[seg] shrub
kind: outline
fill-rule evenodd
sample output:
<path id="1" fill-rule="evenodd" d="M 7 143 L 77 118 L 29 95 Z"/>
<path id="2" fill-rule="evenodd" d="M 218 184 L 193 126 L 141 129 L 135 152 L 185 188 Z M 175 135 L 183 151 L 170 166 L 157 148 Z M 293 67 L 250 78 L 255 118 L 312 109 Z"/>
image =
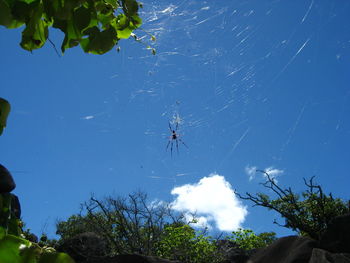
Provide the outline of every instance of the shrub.
<path id="1" fill-rule="evenodd" d="M 169 223 L 179 222 L 182 217 L 171 210 L 168 204 L 162 203 L 149 202 L 146 194 L 141 192 L 137 192 L 127 196 L 127 198 L 110 196 L 102 200 L 91 197 L 89 201 L 83 204 L 81 214 L 72 216 L 66 221 L 61 221 L 57 223 L 57 232 L 61 237 L 60 243 L 67 239 L 84 232 L 93 232 L 101 236 L 107 241 L 110 248 L 110 254 L 135 253 L 146 255 L 156 255 L 156 249 L 155 245 L 159 242 L 165 225 Z"/>
<path id="2" fill-rule="evenodd" d="M 157 245 L 157 255 L 163 258 L 174 260 L 178 260 L 182 262 L 189 263 L 194 263 L 219 262 L 219 259 L 215 243 L 203 234 L 197 233 L 192 227 L 187 224 L 181 223 L 177 223 L 168 225 L 164 229 L 163 234 L 161 240 Z"/>
<path id="3" fill-rule="evenodd" d="M 249 229 L 241 229 L 241 228 L 236 231 L 232 231 L 232 236 L 228 236 L 227 239 L 232 241 L 236 243 L 240 248 L 248 250 L 253 249 L 259 248 L 263 248 L 267 246 L 273 242 L 276 238 L 276 234 L 273 232 L 264 232 L 257 235 L 251 230 Z"/>

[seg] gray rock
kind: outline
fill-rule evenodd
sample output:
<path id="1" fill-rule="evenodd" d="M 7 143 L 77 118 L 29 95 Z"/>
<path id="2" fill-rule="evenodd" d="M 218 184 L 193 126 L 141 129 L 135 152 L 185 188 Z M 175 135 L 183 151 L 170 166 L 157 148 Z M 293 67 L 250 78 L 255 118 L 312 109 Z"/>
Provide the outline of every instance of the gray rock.
<path id="1" fill-rule="evenodd" d="M 102 258 L 106 257 L 109 250 L 108 245 L 104 238 L 101 237 L 97 234 L 93 232 L 86 232 L 77 235 L 69 239 L 63 241 L 57 248 L 58 251 L 68 253 L 77 263 L 88 262 L 93 262 Z"/>
<path id="2" fill-rule="evenodd" d="M 182 263 L 179 261 L 173 261 L 156 257 L 148 256 L 133 254 L 126 254 L 122 255 L 118 255 L 113 257 L 109 259 L 111 261 L 105 261 L 95 262 L 98 263 Z"/>
<path id="3" fill-rule="evenodd" d="M 289 236 L 278 239 L 269 246 L 268 247 L 258 251 L 246 262 L 249 263 L 308 263 L 312 253 L 312 251 L 316 246 L 317 248 L 319 243 L 309 238 L 296 236 Z"/>
<path id="4" fill-rule="evenodd" d="M 12 196 L 11 203 L 11 211 L 17 219 L 20 219 L 21 217 L 21 208 L 19 200 L 17 196 L 13 194 L 9 194 Z"/>
<path id="5" fill-rule="evenodd" d="M 0 164 L 0 193 L 8 193 L 15 189 L 16 185 L 10 173 L 4 166 Z"/>
<path id="6" fill-rule="evenodd" d="M 110 257 L 102 257 L 98 259 L 91 259 L 91 258 L 84 261 L 79 261 L 82 263 L 183 263 L 179 261 L 174 261 L 160 258 L 152 256 L 148 256 L 136 254 L 120 254 L 122 255 L 118 255 Z"/>
<path id="7" fill-rule="evenodd" d="M 310 259 L 308 263 L 350 263 L 350 254 L 340 253 L 331 253 L 322 249 L 314 248 Z"/>
<path id="8" fill-rule="evenodd" d="M 321 237 L 320 241 L 321 247 L 331 252 L 338 253 L 350 253 L 350 214 L 346 214 L 334 218 L 331 222 L 328 228 L 325 232 Z"/>
<path id="9" fill-rule="evenodd" d="M 221 263 L 245 263 L 249 257 L 249 255 L 247 251 L 238 247 L 236 243 L 232 241 L 228 240 L 218 240 L 217 242 L 217 246 L 222 259 Z"/>

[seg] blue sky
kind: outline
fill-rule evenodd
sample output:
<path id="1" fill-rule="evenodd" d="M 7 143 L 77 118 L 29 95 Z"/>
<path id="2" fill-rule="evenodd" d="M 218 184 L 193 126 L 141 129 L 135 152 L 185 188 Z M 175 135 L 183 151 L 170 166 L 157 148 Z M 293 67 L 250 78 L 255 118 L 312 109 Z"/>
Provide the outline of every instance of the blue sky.
<path id="1" fill-rule="evenodd" d="M 262 208 L 251 207 L 249 202 L 241 202 L 233 195 L 232 188 L 242 193 L 261 191 L 262 175 L 251 173 L 255 168 L 272 170 L 281 186 L 290 186 L 297 191 L 304 189 L 303 177 L 315 176 L 326 192 L 348 200 L 348 178 L 350 122 L 348 117 L 350 113 L 350 34 L 349 19 L 350 3 L 346 1 L 259 1 L 146 1 L 140 14 L 144 22 L 142 29 L 155 35 L 157 55 L 153 56 L 143 45 L 132 40 L 121 41 L 121 52 L 112 51 L 102 56 L 84 54 L 80 48 L 72 48 L 59 58 L 49 43 L 42 49 L 29 53 L 19 48 L 21 30 L 7 30 L 0 27 L 1 71 L 0 96 L 7 99 L 12 105 L 7 127 L 0 139 L 0 162 L 11 171 L 17 184 L 14 193 L 19 196 L 22 206 L 22 216 L 28 227 L 37 235 L 44 231 L 53 237 L 55 221 L 79 212 L 80 203 L 86 201 L 92 192 L 99 197 L 111 194 L 124 195 L 140 189 L 148 193 L 151 199 L 173 202 L 178 209 L 197 210 L 203 222 L 209 222 L 214 229 L 229 229 L 240 225 L 258 232 L 274 230 L 281 236 L 292 233 L 271 223 L 277 215 Z M 166 149 L 170 134 L 168 122 L 179 121 L 178 133 L 188 148 L 180 143 L 178 155 L 174 147 L 172 156 Z M 52 31 L 49 38 L 59 47 L 63 37 L 60 32 Z M 145 35 L 140 29 L 136 34 Z"/>

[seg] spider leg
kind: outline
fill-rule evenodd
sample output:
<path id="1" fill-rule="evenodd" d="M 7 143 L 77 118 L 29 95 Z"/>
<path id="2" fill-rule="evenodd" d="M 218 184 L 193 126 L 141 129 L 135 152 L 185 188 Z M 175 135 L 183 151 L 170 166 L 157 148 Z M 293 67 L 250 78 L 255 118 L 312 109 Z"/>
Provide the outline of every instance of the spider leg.
<path id="1" fill-rule="evenodd" d="M 175 131 L 179 130 L 178 129 L 178 126 L 179 122 L 176 122 L 176 126 Z"/>
<path id="2" fill-rule="evenodd" d="M 171 126 L 170 122 L 168 122 L 169 128 L 170 131 L 173 132 L 173 130 Z"/>
<path id="3" fill-rule="evenodd" d="M 190 148 L 184 143 L 184 141 L 179 138 L 178 139 L 186 148 Z"/>
<path id="4" fill-rule="evenodd" d="M 180 139 L 176 139 L 176 142 L 177 154 L 179 154 L 178 144 L 178 140 Z"/>
<path id="5" fill-rule="evenodd" d="M 172 157 L 173 147 L 173 139 L 171 142 L 171 155 Z"/>
<path id="6" fill-rule="evenodd" d="M 169 140 L 167 146 L 166 147 L 166 151 L 167 151 L 171 142 L 171 140 Z"/>

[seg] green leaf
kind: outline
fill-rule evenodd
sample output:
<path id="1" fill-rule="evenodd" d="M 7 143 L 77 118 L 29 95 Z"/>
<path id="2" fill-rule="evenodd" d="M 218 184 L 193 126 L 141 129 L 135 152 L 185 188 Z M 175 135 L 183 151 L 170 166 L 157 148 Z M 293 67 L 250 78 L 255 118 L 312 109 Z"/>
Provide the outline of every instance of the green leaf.
<path id="1" fill-rule="evenodd" d="M 80 7 L 74 11 L 73 16 L 73 23 L 77 31 L 81 32 L 90 25 L 91 15 L 89 9 L 82 6 Z"/>
<path id="2" fill-rule="evenodd" d="M 22 238 L 12 235 L 0 235 L 0 262 L 3 263 L 74 263 L 74 260 L 68 255 L 64 253 L 58 253 L 53 249 L 41 248 L 38 244 L 34 243 Z M 5 230 L 0 227 L 0 234 Z"/>
<path id="3" fill-rule="evenodd" d="M 9 102 L 6 100 L 2 98 L 0 98 L 0 136 L 2 133 L 4 128 L 6 127 L 8 115 L 9 115 L 10 109 L 11 108 Z"/>
<path id="4" fill-rule="evenodd" d="M 49 18 L 52 18 L 62 20 L 70 20 L 72 17 L 74 8 L 78 7 L 79 3 L 79 1 L 75 0 L 43 0 L 43 4 L 45 12 Z"/>
<path id="5" fill-rule="evenodd" d="M 126 15 L 128 16 L 132 16 L 136 14 L 137 14 L 138 10 L 138 6 L 139 8 L 137 1 L 133 0 L 124 0 L 124 4 L 123 8 Z"/>
<path id="6" fill-rule="evenodd" d="M 48 26 L 52 23 L 46 21 L 42 19 L 43 11 L 43 6 L 38 4 L 38 2 L 31 2 L 29 10 L 30 18 L 25 18 L 26 22 L 26 27 L 22 33 L 22 40 L 20 44 L 22 48 L 26 50 L 31 51 L 35 49 L 40 48 L 44 45 L 48 37 Z"/>
<path id="7" fill-rule="evenodd" d="M 142 23 L 141 19 L 137 16 L 132 17 L 130 18 L 123 14 L 121 14 L 113 21 L 112 26 L 117 30 L 118 38 L 121 39 L 125 39 L 129 38 L 132 32 L 142 24 Z"/>
<path id="8" fill-rule="evenodd" d="M 117 40 L 117 34 L 114 28 L 112 27 L 106 30 L 102 31 L 101 31 L 96 27 L 94 27 L 85 32 L 90 36 L 80 41 L 81 46 L 85 52 L 95 54 L 103 54 L 107 52 L 112 49 L 115 44 L 116 46 Z"/>
<path id="9" fill-rule="evenodd" d="M 132 32 L 132 29 L 131 31 L 128 27 L 122 30 L 117 30 L 117 34 L 119 39 L 125 39 L 129 38 Z"/>
<path id="10" fill-rule="evenodd" d="M 114 9 L 118 8 L 118 6 L 119 6 L 117 1 L 115 0 L 105 0 L 105 2 L 111 5 Z"/>
<path id="11" fill-rule="evenodd" d="M 0 262 L 3 263 L 8 263 L 21 262 L 20 249 L 21 245 L 30 247 L 31 242 L 21 238 L 11 235 L 5 235 L 0 241 Z"/>
<path id="12" fill-rule="evenodd" d="M 6 232 L 5 228 L 4 228 L 0 226 L 0 240 L 3 239 L 6 234 Z"/>
<path id="13" fill-rule="evenodd" d="M 21 0 L 23 2 L 27 2 L 25 3 L 29 4 L 33 2 L 38 1 L 36 0 Z"/>
<path id="14" fill-rule="evenodd" d="M 82 36 L 81 32 L 77 30 L 76 29 L 74 25 L 72 20 L 68 20 L 67 24 L 66 22 L 65 24 L 66 28 L 65 29 L 65 37 L 61 47 L 62 53 L 64 53 L 66 49 L 73 47 L 78 45 L 80 40 L 81 40 Z"/>
<path id="15" fill-rule="evenodd" d="M 39 21 L 34 21 L 28 25 L 27 26 L 22 33 L 22 40 L 20 44 L 23 49 L 30 51 L 40 48 L 44 45 L 48 37 L 48 27 L 46 22 L 42 20 L 37 20 Z"/>
<path id="16" fill-rule="evenodd" d="M 26 246 L 23 244 L 22 244 L 19 249 L 20 261 L 18 262 L 23 263 L 37 263 L 37 257 L 39 257 L 41 251 L 40 247 L 34 245 L 32 246 Z"/>
<path id="17" fill-rule="evenodd" d="M 38 262 L 39 263 L 74 263 L 73 259 L 68 255 L 64 253 L 43 253 L 40 258 Z"/>
<path id="18" fill-rule="evenodd" d="M 6 27 L 9 27 L 13 22 L 13 18 L 11 12 L 11 10 L 6 1 L 2 0 L 0 0 L 0 25 L 2 25 Z"/>
<path id="19" fill-rule="evenodd" d="M 110 13 L 112 14 L 105 14 L 99 13 L 97 18 L 100 24 L 103 29 L 107 29 L 110 25 L 110 24 L 115 18 L 114 14 Z"/>
<path id="20" fill-rule="evenodd" d="M 34 4 L 30 5 L 24 2 L 20 1 L 15 1 L 13 6 L 12 7 L 11 12 L 14 18 L 15 19 L 22 22 L 23 23 L 27 22 L 33 15 L 34 10 L 35 6 Z"/>
<path id="21" fill-rule="evenodd" d="M 142 19 L 137 15 L 139 4 L 134 0 L 33 0 L 0 0 L 0 24 L 8 28 L 15 28 L 25 24 L 26 26 L 22 33 L 22 40 L 20 44 L 23 49 L 31 51 L 42 47 L 48 38 L 48 31 L 50 27 L 57 28 L 61 30 L 64 34 L 64 39 L 61 45 L 62 53 L 68 48 L 76 46 L 80 43 L 85 52 L 97 54 L 102 54 L 108 51 L 121 39 L 129 38 L 133 31 L 142 25 Z M 97 27 L 98 31 L 90 29 Z"/>

